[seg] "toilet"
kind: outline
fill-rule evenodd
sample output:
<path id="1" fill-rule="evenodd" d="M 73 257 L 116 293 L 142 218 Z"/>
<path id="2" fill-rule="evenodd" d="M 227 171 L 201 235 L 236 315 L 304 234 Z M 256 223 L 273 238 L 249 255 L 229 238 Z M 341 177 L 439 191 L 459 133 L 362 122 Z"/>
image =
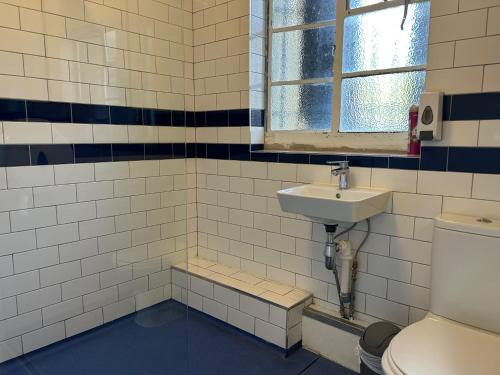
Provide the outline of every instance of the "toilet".
<path id="1" fill-rule="evenodd" d="M 451 214 L 444 214 L 435 219 L 431 273 L 431 298 L 430 311 L 424 319 L 405 328 L 393 339 L 384 354 L 382 360 L 383 369 L 386 375 L 500 375 L 500 220 L 495 220 Z"/>

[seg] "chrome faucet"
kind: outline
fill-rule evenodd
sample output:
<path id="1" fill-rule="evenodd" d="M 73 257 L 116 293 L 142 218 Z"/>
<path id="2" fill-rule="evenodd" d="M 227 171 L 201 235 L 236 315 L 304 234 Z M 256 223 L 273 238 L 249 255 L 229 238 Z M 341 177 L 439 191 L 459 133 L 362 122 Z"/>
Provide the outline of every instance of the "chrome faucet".
<path id="1" fill-rule="evenodd" d="M 349 165 L 349 161 L 337 161 L 333 162 L 327 162 L 327 164 L 332 165 L 331 174 L 334 176 L 338 176 L 339 178 L 339 188 L 340 190 L 344 190 L 349 188 L 349 174 L 350 170 Z"/>

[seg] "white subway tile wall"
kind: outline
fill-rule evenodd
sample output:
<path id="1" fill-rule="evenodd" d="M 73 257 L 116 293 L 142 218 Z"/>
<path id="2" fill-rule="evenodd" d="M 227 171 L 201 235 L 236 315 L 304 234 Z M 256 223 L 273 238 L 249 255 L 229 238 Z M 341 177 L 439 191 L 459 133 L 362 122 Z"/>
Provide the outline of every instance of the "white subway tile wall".
<path id="1" fill-rule="evenodd" d="M 188 232 L 195 234 L 196 224 L 194 213 L 186 214 L 187 204 L 194 205 L 195 185 L 184 183 L 174 187 L 173 180 L 194 172 L 194 160 L 186 170 L 186 159 L 155 161 L 6 168 L 7 186 L 0 188 L 0 213 L 2 233 L 0 237 L 0 344 L 4 348 L 1 352 L 0 361 L 20 353 L 15 349 L 22 345 L 23 354 L 171 297 L 170 265 L 172 259 L 187 259 Z M 97 176 L 103 181 L 95 182 Z"/>
<path id="2" fill-rule="evenodd" d="M 1 170 L 0 307 L 0 362 L 31 351 L 171 297 L 169 267 L 172 259 L 186 258 L 188 241 L 187 226 L 196 231 L 193 214 L 186 214 L 188 200 L 194 205 L 194 194 L 187 194 L 187 189 L 195 189 L 186 182 L 173 184 L 187 177 L 186 160 L 155 161 L 9 168 Z M 191 6 L 189 1 L 165 5 L 154 1 L 108 2 L 102 5 L 81 0 L 63 1 L 46 0 L 0 5 L 2 12 L 0 27 L 3 62 L 0 67 L 1 96 L 5 97 L 188 110 L 193 108 L 192 87 Z M 0 140 L 2 144 L 133 143 L 185 142 L 185 129 L 167 129 L 160 137 L 158 129 L 123 125 L 117 126 L 3 122 Z M 149 214 L 163 217 L 146 222 Z"/>
<path id="3" fill-rule="evenodd" d="M 151 0 L 116 1 L 95 2 L 80 0 L 34 0 L 30 1 L 8 1 L 0 3 L 0 45 L 2 60 L 0 68 L 0 96 L 5 97 L 118 105 L 187 110 L 194 110 L 192 0 L 162 2 Z M 221 37 L 226 38 L 231 28 L 221 27 Z"/>
<path id="4" fill-rule="evenodd" d="M 277 202 L 276 191 L 295 182 L 297 174 L 312 176 L 306 182 L 330 182 L 329 168 L 307 165 L 263 163 L 198 159 L 197 167 L 198 185 L 198 256 L 263 277 L 313 292 L 315 303 L 337 310 L 338 301 L 333 274 L 324 268 L 322 254 L 324 235 L 322 226 L 303 217 L 282 212 Z M 357 316 L 368 321 L 386 318 L 404 326 L 414 321 L 413 309 L 427 310 L 429 302 L 430 266 L 432 246 L 432 219 L 444 211 L 498 217 L 499 196 L 493 187 L 498 178 L 494 175 L 359 168 L 358 172 L 372 177 L 357 186 L 385 187 L 394 191 L 391 202 L 385 212 L 372 220 L 372 233 L 359 255 L 359 274 L 356 286 Z M 349 238 L 356 248 L 367 230 L 363 222 L 357 230 L 350 233 Z"/>
<path id="5" fill-rule="evenodd" d="M 500 56 L 493 46 L 498 44 L 499 33 L 498 20 L 500 2 L 496 1 L 450 0 L 431 0 L 431 16 L 429 42 L 429 59 L 426 89 L 443 91 L 448 94 L 498 91 L 498 63 L 500 63 Z"/>
<path id="6" fill-rule="evenodd" d="M 245 0 L 216 1 L 193 0 L 193 45 L 195 109 L 199 111 L 221 109 L 249 108 L 249 84 L 250 74 L 249 63 L 250 59 L 249 26 L 249 12 L 250 0 Z M 219 139 L 230 140 L 226 143 L 240 143 L 238 131 L 226 129 L 223 134 L 219 134 Z M 204 137 L 210 137 L 206 133 Z M 236 138 L 236 142 L 231 141 Z"/>
<path id="7" fill-rule="evenodd" d="M 0 361 L 31 351 L 153 304 L 170 298 L 170 265 L 173 259 L 186 258 L 188 242 L 187 226 L 193 234 L 196 230 L 195 212 L 186 213 L 188 203 L 194 206 L 194 179 L 187 180 L 186 160 L 172 160 L 9 168 L 0 171 Z M 192 1 L 171 1 L 166 4 L 152 0 L 112 1 L 97 2 L 78 0 L 0 1 L 0 45 L 2 61 L 0 65 L 0 97 L 187 110 L 194 109 L 192 71 Z M 183 143 L 186 139 L 186 130 L 121 125 L 111 126 L 80 124 L 3 122 L 1 128 L 1 144 L 136 143 Z"/>
<path id="8" fill-rule="evenodd" d="M 245 162 L 233 162 L 229 170 L 224 161 L 198 160 L 198 255 L 260 275 L 314 291 L 316 302 L 334 308 L 337 301 L 332 275 L 323 269 L 321 256 L 324 237 L 322 227 L 305 219 L 281 212 L 275 196 L 276 190 L 298 183 L 332 182 L 328 167 L 319 166 Z M 427 294 L 419 291 L 429 287 L 429 270 L 432 233 L 432 218 L 444 211 L 498 217 L 499 196 L 493 188 L 496 176 L 465 173 L 434 172 L 360 168 L 355 171 L 355 185 L 392 189 L 395 193 L 386 213 L 374 219 L 372 223 L 373 234 L 360 255 L 360 272 L 357 297 L 358 316 L 367 320 L 389 319 L 401 324 L 408 324 L 423 315 L 414 312 L 428 309 Z M 495 23 L 499 13 L 499 1 L 484 1 L 432 0 L 427 89 L 444 91 L 447 95 L 498 90 L 498 76 L 500 57 L 493 46 L 500 31 Z M 251 1 L 249 40 L 250 49 L 238 42 L 243 35 L 228 39 L 228 44 L 218 40 L 217 26 L 230 29 L 228 8 L 234 1 L 212 4 L 202 1 L 194 6 L 195 50 L 195 82 L 196 108 L 200 110 L 219 109 L 218 94 L 231 91 L 216 67 L 230 57 L 229 47 L 240 44 L 239 52 L 250 53 L 249 101 L 240 107 L 264 108 L 261 87 L 265 79 L 259 67 L 265 54 L 266 1 Z M 499 147 L 499 121 L 451 121 L 445 123 L 444 141 L 425 145 L 434 146 Z M 197 129 L 197 141 L 226 143 L 221 136 L 227 129 Z M 245 245 L 244 253 L 233 250 L 231 246 L 233 242 Z M 350 234 L 352 241 L 359 244 L 362 231 Z"/>
<path id="9" fill-rule="evenodd" d="M 320 166 L 194 159 L 139 162 L 122 162 L 41 167 L 0 168 L 0 362 L 172 297 L 169 266 L 184 261 L 188 252 L 252 274 L 309 290 L 315 294 L 315 302 L 335 309 L 338 302 L 332 275 L 322 267 L 323 227 L 280 210 L 275 191 L 298 183 L 333 182 L 327 167 Z M 266 1 L 220 0 L 133 1 L 32 0 L 28 1 L 0 1 L 0 97 L 196 110 L 265 108 L 264 75 Z M 403 326 L 421 318 L 428 306 L 432 218 L 443 211 L 498 217 L 500 202 L 495 175 L 358 168 L 353 170 L 354 184 L 394 190 L 392 204 L 372 224 L 373 232 L 361 253 L 356 298 L 358 317 L 370 321 L 386 318 Z M 432 0 L 427 88 L 451 94 L 499 90 L 500 55 L 497 48 L 500 1 Z M 142 128 L 124 125 L 112 126 L 5 122 L 0 124 L 0 144 L 169 142 L 236 143 L 261 142 L 264 129 L 232 128 Z M 274 337 L 266 322 L 235 309 L 229 294 L 215 288 L 210 296 L 188 292 L 189 304 L 253 333 Z M 498 147 L 500 143 L 499 121 L 446 122 L 444 146 Z M 357 246 L 366 228 L 363 224 L 348 236 Z M 277 327 L 280 316 L 271 314 Z"/>

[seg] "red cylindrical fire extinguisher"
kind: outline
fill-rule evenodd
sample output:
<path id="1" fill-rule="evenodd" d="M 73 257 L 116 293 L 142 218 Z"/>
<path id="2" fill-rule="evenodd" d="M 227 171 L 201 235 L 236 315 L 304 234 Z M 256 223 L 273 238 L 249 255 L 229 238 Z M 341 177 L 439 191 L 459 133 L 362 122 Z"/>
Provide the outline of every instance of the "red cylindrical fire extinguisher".
<path id="1" fill-rule="evenodd" d="M 419 109 L 417 105 L 413 105 L 410 109 L 409 116 L 409 126 L 408 149 L 408 155 L 420 155 L 420 141 L 417 136 L 418 112 Z"/>

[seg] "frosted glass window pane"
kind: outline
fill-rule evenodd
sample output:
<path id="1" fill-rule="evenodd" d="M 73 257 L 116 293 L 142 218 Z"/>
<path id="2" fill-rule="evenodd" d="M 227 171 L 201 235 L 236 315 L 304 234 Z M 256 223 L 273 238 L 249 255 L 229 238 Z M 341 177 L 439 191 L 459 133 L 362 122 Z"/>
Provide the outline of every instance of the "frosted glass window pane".
<path id="1" fill-rule="evenodd" d="M 273 0 L 273 27 L 276 28 L 306 24 L 335 20 L 336 2 L 335 0 Z"/>
<path id="2" fill-rule="evenodd" d="M 354 9 L 357 8 L 371 5 L 383 2 L 386 0 L 349 0 L 349 5 L 350 9 Z"/>
<path id="3" fill-rule="evenodd" d="M 343 56 L 343 72 L 346 73 L 426 64 L 429 23 L 429 12 L 430 6 L 428 2 L 410 4 L 404 30 L 400 28 L 404 10 L 404 6 L 400 6 L 347 17 L 345 21 Z"/>
<path id="4" fill-rule="evenodd" d="M 272 81 L 279 81 L 298 80 L 316 78 L 332 77 L 333 61 L 334 57 L 335 27 L 324 27 L 318 29 L 302 30 L 274 33 L 272 43 Z"/>
<path id="5" fill-rule="evenodd" d="M 343 79 L 342 86 L 340 132 L 395 132 L 408 131 L 408 112 L 412 104 L 418 103 L 420 96 L 424 89 L 425 81 L 425 71 L 402 73 Z"/>
<path id="6" fill-rule="evenodd" d="M 296 85 L 276 86 L 272 87 L 271 129 L 272 131 L 283 130 L 298 130 L 321 131 L 328 131 L 331 129 L 332 113 L 332 83 L 325 83 L 323 84 L 314 84 Z"/>

